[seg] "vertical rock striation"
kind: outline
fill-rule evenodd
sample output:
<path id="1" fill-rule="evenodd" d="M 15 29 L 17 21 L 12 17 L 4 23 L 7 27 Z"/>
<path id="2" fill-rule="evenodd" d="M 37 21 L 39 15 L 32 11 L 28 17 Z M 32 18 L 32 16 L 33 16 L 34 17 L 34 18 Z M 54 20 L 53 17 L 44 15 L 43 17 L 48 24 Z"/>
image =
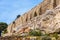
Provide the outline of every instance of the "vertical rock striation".
<path id="1" fill-rule="evenodd" d="M 31 28 L 32 29 L 37 28 L 41 28 L 39 29 L 47 33 L 52 33 L 56 31 L 57 30 L 59 30 L 60 26 L 60 8 L 59 3 L 60 5 L 60 0 L 44 0 L 42 3 L 36 6 L 29 11 L 24 14 L 18 18 L 14 21 L 15 23 L 12 22 L 8 27 L 7 29 L 9 34 L 12 33 L 19 33 L 21 29 L 26 28 L 24 27 L 28 27 L 30 29 Z"/>

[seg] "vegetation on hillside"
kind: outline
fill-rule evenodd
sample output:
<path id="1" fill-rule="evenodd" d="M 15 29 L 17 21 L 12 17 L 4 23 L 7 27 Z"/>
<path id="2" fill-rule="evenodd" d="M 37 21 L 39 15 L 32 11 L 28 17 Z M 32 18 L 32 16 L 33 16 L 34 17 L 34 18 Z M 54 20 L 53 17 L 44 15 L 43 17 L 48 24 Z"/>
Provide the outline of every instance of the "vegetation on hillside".
<path id="1" fill-rule="evenodd" d="M 5 34 L 7 32 L 7 28 L 8 24 L 3 22 L 0 22 L 0 36 L 1 36 L 2 30 Z"/>

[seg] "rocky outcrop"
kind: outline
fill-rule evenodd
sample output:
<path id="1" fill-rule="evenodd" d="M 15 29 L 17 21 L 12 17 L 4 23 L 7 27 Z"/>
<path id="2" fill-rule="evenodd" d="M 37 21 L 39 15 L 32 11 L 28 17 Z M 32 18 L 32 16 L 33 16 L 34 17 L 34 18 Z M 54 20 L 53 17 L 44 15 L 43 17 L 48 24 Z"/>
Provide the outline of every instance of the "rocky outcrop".
<path id="1" fill-rule="evenodd" d="M 44 37 L 46 36 L 42 37 L 44 36 L 39 37 L 41 36 L 37 37 L 38 36 L 29 36 L 25 37 L 19 36 L 8 36 L 6 37 L 0 37 L 0 40 L 43 40 L 45 38 L 48 40 L 51 39 L 52 40 L 56 39 L 55 40 L 57 39 L 50 37 Z"/>
<path id="2" fill-rule="evenodd" d="M 46 32 L 47 33 L 51 33 L 55 32 L 60 29 L 60 6 L 58 6 L 54 9 L 48 10 L 43 14 L 39 16 L 33 18 L 24 24 L 17 27 L 15 27 L 15 29 L 16 33 L 20 32 L 21 29 L 28 27 L 30 27 L 30 29 L 34 29 L 38 28 L 42 31 Z M 28 30 L 27 29 L 27 31 L 28 31 Z"/>
<path id="3" fill-rule="evenodd" d="M 43 2 L 32 9 L 24 14 L 18 18 L 8 26 L 7 31 L 8 29 L 8 33 L 19 33 L 20 31 L 21 30 L 26 27 L 31 28 L 29 29 L 34 29 L 38 28 L 42 31 L 46 32 L 47 33 L 52 33 L 59 29 L 60 27 L 60 21 L 59 23 L 60 17 L 60 6 L 58 6 L 60 2 L 60 0 L 44 0 Z"/>

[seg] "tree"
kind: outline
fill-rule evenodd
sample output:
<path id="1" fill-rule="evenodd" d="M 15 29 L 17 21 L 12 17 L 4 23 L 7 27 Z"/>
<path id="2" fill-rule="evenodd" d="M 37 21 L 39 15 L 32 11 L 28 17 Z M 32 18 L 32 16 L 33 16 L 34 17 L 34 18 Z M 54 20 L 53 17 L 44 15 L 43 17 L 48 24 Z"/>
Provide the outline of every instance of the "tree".
<path id="1" fill-rule="evenodd" d="M 3 30 L 5 32 L 8 30 L 6 29 L 8 25 L 6 24 L 8 23 L 0 22 L 0 37 Z"/>
<path id="2" fill-rule="evenodd" d="M 22 15 L 17 15 L 17 18 L 16 19 L 20 17 Z"/>

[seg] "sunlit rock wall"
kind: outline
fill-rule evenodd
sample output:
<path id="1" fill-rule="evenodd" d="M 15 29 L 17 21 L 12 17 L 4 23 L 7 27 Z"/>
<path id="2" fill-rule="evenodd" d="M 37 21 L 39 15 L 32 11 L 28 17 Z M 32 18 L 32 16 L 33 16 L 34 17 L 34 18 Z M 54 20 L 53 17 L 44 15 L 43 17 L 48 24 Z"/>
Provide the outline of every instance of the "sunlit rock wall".
<path id="1" fill-rule="evenodd" d="M 14 30 L 17 31 L 14 33 L 19 33 L 22 28 L 23 29 L 25 27 L 31 27 L 29 28 L 34 29 L 38 28 L 42 31 L 46 33 L 51 33 L 58 32 L 60 28 L 60 6 L 58 6 L 54 9 L 48 10 L 43 14 L 39 16 L 37 16 L 33 18 L 24 24 L 17 27 L 16 26 Z M 22 30 L 22 31 L 23 31 L 24 30 Z"/>
<path id="2" fill-rule="evenodd" d="M 42 21 L 43 18 L 44 18 L 44 15 L 46 19 L 46 16 L 45 15 L 48 14 L 46 12 L 48 10 L 48 11 L 54 9 L 56 6 L 59 5 L 60 2 L 60 0 L 44 0 L 44 1 L 30 10 L 30 11 L 27 12 L 15 20 L 15 21 L 10 24 L 7 29 L 8 30 L 8 33 L 13 33 L 14 29 L 15 31 L 18 32 L 19 29 L 22 27 L 28 26 L 29 27 L 30 24 L 30 27 L 35 27 L 34 25 L 36 25 L 36 27 L 40 27 L 41 28 L 42 26 L 44 26 L 43 28 L 45 30 L 44 27 L 46 28 L 49 28 L 47 26 L 50 26 L 48 24 L 44 24 L 44 23 L 47 23 Z M 51 17 L 52 20 L 53 16 L 49 16 L 49 15 L 47 15 L 48 17 Z M 40 23 L 41 23 L 41 27 L 40 27 Z M 37 17 L 38 19 L 34 18 Z M 50 21 L 47 21 L 49 23 L 51 20 Z M 36 22 L 39 22 L 36 24 Z M 37 16 L 39 16 L 39 18 Z M 39 26 L 37 26 L 38 24 Z M 38 20 L 38 19 L 40 19 Z M 35 21 L 37 21 L 35 22 Z M 56 13 L 57 14 L 57 13 Z M 42 18 L 42 19 L 41 18 Z M 35 19 L 35 20 L 34 20 Z M 33 21 L 32 21 L 33 20 Z M 31 22 L 32 21 L 32 22 Z M 41 22 L 40 22 L 41 21 Z M 29 23 L 28 22 L 29 22 Z M 28 23 L 28 24 L 27 24 Z M 38 23 L 39 23 L 39 24 Z M 20 27 L 20 28 L 19 27 Z M 47 29 L 46 29 L 47 30 Z M 16 31 L 17 30 L 17 31 Z"/>

